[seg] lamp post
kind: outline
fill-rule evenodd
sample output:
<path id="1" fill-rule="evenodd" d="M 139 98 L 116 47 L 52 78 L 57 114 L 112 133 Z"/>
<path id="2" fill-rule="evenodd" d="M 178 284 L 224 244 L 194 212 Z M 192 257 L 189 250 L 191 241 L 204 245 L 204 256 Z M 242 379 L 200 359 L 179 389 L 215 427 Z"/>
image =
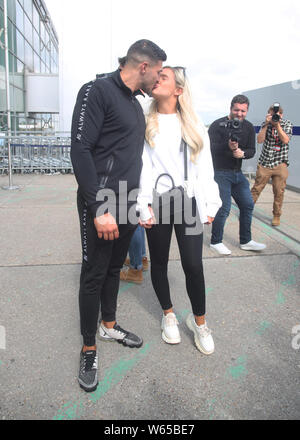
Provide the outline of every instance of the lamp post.
<path id="1" fill-rule="evenodd" d="M 3 187 L 3 189 L 12 190 L 19 189 L 19 187 L 12 184 L 12 169 L 11 146 L 10 142 L 11 132 L 11 123 L 10 100 L 10 95 L 9 72 L 9 63 L 8 40 L 7 11 L 7 0 L 4 0 L 4 35 L 5 57 L 5 70 L 6 92 L 7 118 L 7 136 L 8 158 L 8 165 L 9 185 Z"/>

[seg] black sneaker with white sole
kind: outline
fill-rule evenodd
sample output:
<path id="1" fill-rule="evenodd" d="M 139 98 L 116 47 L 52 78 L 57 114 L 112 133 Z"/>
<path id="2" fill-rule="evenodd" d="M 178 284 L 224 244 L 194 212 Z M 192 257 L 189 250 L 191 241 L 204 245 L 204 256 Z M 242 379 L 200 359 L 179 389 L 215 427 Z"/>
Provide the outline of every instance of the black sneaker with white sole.
<path id="1" fill-rule="evenodd" d="M 80 387 L 84 389 L 87 392 L 91 392 L 96 390 L 98 383 L 98 371 L 97 373 L 98 362 L 96 350 L 89 350 L 85 352 L 81 351 L 80 356 L 80 366 L 78 380 Z"/>
<path id="2" fill-rule="evenodd" d="M 119 325 L 115 324 L 113 328 L 110 329 L 105 327 L 102 323 L 100 323 L 99 330 L 99 339 L 106 341 L 116 341 L 123 344 L 125 346 L 138 348 L 142 346 L 143 342 L 142 338 L 132 333 L 121 328 Z"/>

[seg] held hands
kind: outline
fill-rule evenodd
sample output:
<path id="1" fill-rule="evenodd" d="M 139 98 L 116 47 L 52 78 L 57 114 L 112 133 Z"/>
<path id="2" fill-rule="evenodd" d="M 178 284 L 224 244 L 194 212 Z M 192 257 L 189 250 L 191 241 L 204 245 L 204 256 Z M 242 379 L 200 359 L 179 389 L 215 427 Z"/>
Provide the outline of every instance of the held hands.
<path id="1" fill-rule="evenodd" d="M 244 158 L 244 151 L 239 148 L 237 148 L 237 149 L 233 151 L 233 157 L 239 159 Z"/>
<path id="2" fill-rule="evenodd" d="M 230 140 L 228 141 L 228 145 L 231 151 L 233 152 L 239 148 L 239 146 L 238 142 Z"/>
<path id="3" fill-rule="evenodd" d="M 142 221 L 140 218 L 139 222 L 140 226 L 145 227 L 143 228 L 148 229 L 152 228 L 153 225 L 156 224 L 156 221 L 152 207 L 149 206 L 148 208 L 151 216 L 151 218 L 145 221 Z"/>
<path id="4" fill-rule="evenodd" d="M 142 226 L 147 229 L 150 229 L 155 223 L 156 225 L 156 221 L 153 210 L 150 206 L 149 209 L 149 210 L 152 217 L 146 221 L 142 222 L 140 219 L 139 224 Z M 210 224 L 214 221 L 214 217 L 207 216 L 208 221 L 204 224 Z"/>
<path id="5" fill-rule="evenodd" d="M 265 126 L 266 126 L 270 123 L 272 123 L 272 114 L 268 113 L 266 116 L 265 122 Z"/>
<path id="6" fill-rule="evenodd" d="M 115 218 L 109 213 L 107 213 L 94 219 L 94 224 L 97 231 L 98 237 L 98 238 L 102 238 L 105 240 L 113 240 L 119 238 L 119 233 L 118 226 L 117 226 Z"/>
<path id="7" fill-rule="evenodd" d="M 244 158 L 244 151 L 239 148 L 239 146 L 238 142 L 233 141 L 229 140 L 228 143 L 228 145 L 231 151 L 232 151 L 233 157 L 239 159 Z"/>
<path id="8" fill-rule="evenodd" d="M 280 121 L 273 121 L 272 118 L 272 114 L 268 113 L 266 116 L 265 123 L 264 122 L 264 127 L 267 127 L 270 122 L 272 126 L 276 128 L 277 127 L 280 125 Z"/>

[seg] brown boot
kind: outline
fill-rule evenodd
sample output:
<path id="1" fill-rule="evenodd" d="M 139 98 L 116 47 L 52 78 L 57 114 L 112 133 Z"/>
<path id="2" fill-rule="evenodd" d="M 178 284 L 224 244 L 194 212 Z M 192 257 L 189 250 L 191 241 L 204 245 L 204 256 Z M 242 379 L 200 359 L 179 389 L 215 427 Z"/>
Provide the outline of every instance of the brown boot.
<path id="1" fill-rule="evenodd" d="M 274 214 L 272 222 L 272 226 L 279 226 L 280 224 L 280 218 L 279 216 L 275 216 Z"/>
<path id="2" fill-rule="evenodd" d="M 149 263 L 147 257 L 142 257 L 142 259 L 143 271 L 147 271 L 149 268 Z M 130 266 L 130 259 L 128 256 L 125 260 L 124 265 L 126 266 Z"/>
<path id="3" fill-rule="evenodd" d="M 146 256 L 142 258 L 143 271 L 147 271 L 149 267 L 149 265 L 147 257 Z"/>
<path id="4" fill-rule="evenodd" d="M 131 282 L 135 283 L 140 284 L 143 282 L 143 271 L 142 269 L 138 270 L 138 269 L 129 268 L 126 272 L 125 270 L 120 272 L 120 280 L 123 281 Z"/>

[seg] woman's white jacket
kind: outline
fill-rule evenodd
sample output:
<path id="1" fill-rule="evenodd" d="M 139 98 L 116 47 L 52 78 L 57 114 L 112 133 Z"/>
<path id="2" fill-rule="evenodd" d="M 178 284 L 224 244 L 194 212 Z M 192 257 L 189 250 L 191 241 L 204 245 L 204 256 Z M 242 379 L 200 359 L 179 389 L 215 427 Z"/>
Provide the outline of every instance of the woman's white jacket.
<path id="1" fill-rule="evenodd" d="M 198 156 L 196 163 L 191 162 L 190 157 L 190 150 L 188 147 L 188 174 L 187 195 L 190 197 L 195 197 L 201 223 L 207 223 L 208 217 L 214 217 L 222 204 L 219 194 L 218 186 L 214 179 L 214 173 L 210 148 L 210 140 L 205 126 L 201 124 L 199 128 L 202 135 L 203 143 L 203 147 Z M 145 142 L 143 154 L 142 158 L 143 164 L 140 180 L 140 188 L 137 203 L 137 209 L 140 213 L 140 217 L 142 221 L 148 220 L 151 216 L 147 205 L 153 202 L 153 191 L 157 177 L 167 170 L 162 166 L 168 164 L 168 151 L 165 157 L 162 149 L 160 149 L 160 153 L 159 161 L 154 160 L 155 148 L 151 148 L 147 142 Z M 182 163 L 178 163 L 178 169 L 184 166 L 182 153 Z"/>

